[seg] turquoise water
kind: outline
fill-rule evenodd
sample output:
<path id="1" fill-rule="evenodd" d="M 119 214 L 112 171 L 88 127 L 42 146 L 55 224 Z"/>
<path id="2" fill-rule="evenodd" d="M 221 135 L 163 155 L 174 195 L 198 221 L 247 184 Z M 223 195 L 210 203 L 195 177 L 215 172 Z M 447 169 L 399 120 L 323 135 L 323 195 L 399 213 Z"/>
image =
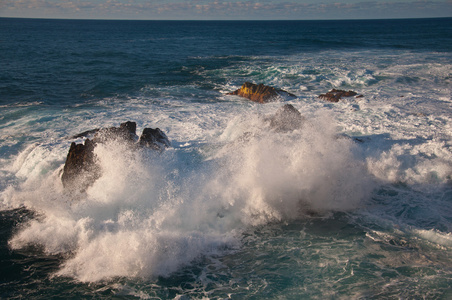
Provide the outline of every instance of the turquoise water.
<path id="1" fill-rule="evenodd" d="M 366 21 L 196 22 L 2 19 L 0 23 L 1 72 L 0 77 L 0 297 L 38 299 L 58 298 L 233 299 L 381 299 L 406 298 L 449 299 L 452 295 L 452 192 L 451 19 L 380 20 Z M 125 145 L 100 145 L 94 150 L 102 171 L 101 177 L 83 193 L 67 193 L 60 182 L 61 173 L 71 142 L 83 142 L 83 138 L 73 139 L 73 135 L 95 128 L 114 126 L 129 120 L 137 122 L 138 133 L 146 127 L 158 127 L 166 133 L 173 145 L 161 154 L 141 150 L 130 153 Z M 297 95 L 262 105 L 228 94 L 247 81 L 270 85 Z M 284 104 L 292 104 L 306 120 L 302 128 L 288 133 L 274 133 L 263 120 Z M 327 103 L 317 97 L 333 88 L 356 91 L 362 98 L 344 98 L 337 103 Z"/>

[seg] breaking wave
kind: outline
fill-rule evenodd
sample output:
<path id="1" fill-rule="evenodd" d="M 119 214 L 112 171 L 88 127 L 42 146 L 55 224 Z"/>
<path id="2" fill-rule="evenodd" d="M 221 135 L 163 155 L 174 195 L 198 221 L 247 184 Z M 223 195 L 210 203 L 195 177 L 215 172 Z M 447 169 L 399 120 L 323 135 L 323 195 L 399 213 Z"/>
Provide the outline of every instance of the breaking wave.
<path id="1" fill-rule="evenodd" d="M 42 246 L 46 253 L 67 255 L 67 259 L 56 275 L 70 276 L 82 281 L 96 281 L 119 276 L 138 277 L 167 276 L 201 256 L 224 253 L 240 247 L 241 234 L 251 226 L 304 218 L 310 215 L 355 209 L 369 196 L 374 186 L 359 149 L 351 139 L 338 136 L 331 124 L 331 116 L 320 112 L 305 122 L 302 129 L 287 133 L 272 132 L 259 116 L 233 118 L 216 143 L 194 148 L 181 147 L 172 148 L 160 154 L 147 150 L 132 151 L 122 144 L 100 144 L 94 150 L 103 175 L 84 192 L 70 193 L 64 191 L 59 180 L 62 167 L 52 172 L 41 172 L 54 158 L 48 156 L 49 150 L 38 144 L 24 151 L 25 160 L 20 155 L 16 161 L 15 171 L 39 174 L 23 183 L 20 188 L 10 188 L 5 191 L 4 202 L 12 206 L 23 205 L 40 213 L 40 217 L 32 220 L 11 239 L 10 246 L 15 249 L 31 244 Z"/>

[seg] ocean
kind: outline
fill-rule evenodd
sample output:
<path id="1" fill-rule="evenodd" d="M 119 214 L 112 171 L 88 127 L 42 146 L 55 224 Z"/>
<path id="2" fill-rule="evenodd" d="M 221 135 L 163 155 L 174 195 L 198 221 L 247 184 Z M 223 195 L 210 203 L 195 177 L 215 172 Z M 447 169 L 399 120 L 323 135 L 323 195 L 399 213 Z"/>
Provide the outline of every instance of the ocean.
<path id="1" fill-rule="evenodd" d="M 138 21 L 14 19 L 0 18 L 0 299 L 452 299 L 452 18 L 428 19 L 325 21 Z M 161 128 L 172 144 L 162 152 L 115 143 L 97 144 L 94 152 L 101 176 L 83 191 L 64 189 L 61 176 L 71 142 L 83 143 L 86 137 L 75 135 L 89 130 L 116 126 L 127 121 L 137 122 L 137 135 L 145 128 Z M 279 96 L 265 105 L 229 93 L 241 87 L 244 82 L 260 83 L 290 92 L 294 97 Z M 285 104 L 292 104 L 303 116 L 302 128 L 284 132 L 271 129 L 266 120 Z M 333 89 L 354 90 L 360 97 L 343 97 L 336 104 L 317 97 Z"/>

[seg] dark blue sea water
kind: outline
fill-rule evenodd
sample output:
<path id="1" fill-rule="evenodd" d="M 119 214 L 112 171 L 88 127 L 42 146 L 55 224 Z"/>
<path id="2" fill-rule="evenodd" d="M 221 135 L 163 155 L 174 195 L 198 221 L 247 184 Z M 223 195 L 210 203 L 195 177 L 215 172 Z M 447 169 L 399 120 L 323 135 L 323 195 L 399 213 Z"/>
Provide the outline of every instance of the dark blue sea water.
<path id="1" fill-rule="evenodd" d="M 0 19 L 0 299 L 94 298 L 201 299 L 446 299 L 452 297 L 452 19 L 359 20 L 347 21 L 118 21 L 20 19 Z M 160 155 L 147 150 L 128 151 L 126 145 L 98 145 L 94 153 L 103 173 L 85 192 L 69 192 L 62 187 L 61 174 L 71 142 L 84 142 L 72 136 L 90 129 L 114 126 L 129 120 L 137 122 L 138 132 L 148 127 L 163 129 L 172 145 Z M 293 93 L 295 97 L 280 97 L 273 103 L 259 104 L 237 96 L 226 95 L 247 81 L 269 85 Z M 291 104 L 306 118 L 301 129 L 286 133 L 272 131 L 264 120 L 284 104 Z M 333 88 L 355 91 L 363 97 L 344 98 L 334 104 L 317 97 Z"/>

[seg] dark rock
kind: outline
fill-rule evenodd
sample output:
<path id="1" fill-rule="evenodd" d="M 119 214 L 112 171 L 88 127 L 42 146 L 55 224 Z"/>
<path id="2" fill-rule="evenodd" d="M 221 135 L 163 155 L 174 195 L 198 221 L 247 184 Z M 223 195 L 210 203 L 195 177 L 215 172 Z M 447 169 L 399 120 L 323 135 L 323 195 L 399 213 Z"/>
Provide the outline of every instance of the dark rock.
<path id="1" fill-rule="evenodd" d="M 100 177 L 100 173 L 99 168 L 95 162 L 95 157 L 94 153 L 95 143 L 87 138 L 84 144 L 77 144 L 73 142 L 70 147 L 64 167 L 62 177 L 61 177 L 64 188 L 73 187 L 83 190 L 93 182 Z"/>
<path id="2" fill-rule="evenodd" d="M 319 95 L 319 98 L 328 101 L 333 102 L 337 102 L 343 97 L 350 97 L 355 96 L 358 94 L 356 92 L 352 91 L 347 91 L 333 89 L 325 94 L 323 94 Z"/>
<path id="3" fill-rule="evenodd" d="M 304 119 L 301 114 L 293 105 L 289 104 L 285 104 L 285 105 L 281 107 L 277 110 L 275 114 L 267 119 L 270 123 L 271 128 L 277 131 L 283 132 L 292 131 L 301 128 Z"/>
<path id="4" fill-rule="evenodd" d="M 96 142 L 104 142 L 108 140 L 124 139 L 127 140 L 137 140 L 136 131 L 136 123 L 128 121 L 127 122 L 120 124 L 120 128 L 114 127 L 99 129 L 100 128 L 85 131 L 76 135 L 72 136 L 71 138 L 75 139 L 89 136 L 94 134 L 93 140 Z"/>
<path id="5" fill-rule="evenodd" d="M 237 95 L 251 100 L 255 102 L 261 103 L 265 103 L 270 102 L 275 100 L 275 98 L 281 95 L 287 95 L 292 97 L 296 96 L 285 91 L 261 84 L 254 84 L 249 82 L 245 82 L 240 89 L 239 89 L 226 95 Z"/>
<path id="6" fill-rule="evenodd" d="M 139 138 L 136 134 L 136 123 L 128 121 L 129 122 L 121 123 L 119 128 L 117 127 L 113 127 L 101 129 L 97 131 L 93 139 L 94 142 L 98 142 L 103 143 L 109 141 L 120 141 L 131 142 L 131 143 L 135 142 Z"/>
<path id="7" fill-rule="evenodd" d="M 145 128 L 143 131 L 138 143 L 139 143 L 139 145 L 147 147 L 151 149 L 158 150 L 162 151 L 165 148 L 170 146 L 170 144 L 169 140 L 165 134 L 158 128 L 154 129 L 150 128 Z"/>

